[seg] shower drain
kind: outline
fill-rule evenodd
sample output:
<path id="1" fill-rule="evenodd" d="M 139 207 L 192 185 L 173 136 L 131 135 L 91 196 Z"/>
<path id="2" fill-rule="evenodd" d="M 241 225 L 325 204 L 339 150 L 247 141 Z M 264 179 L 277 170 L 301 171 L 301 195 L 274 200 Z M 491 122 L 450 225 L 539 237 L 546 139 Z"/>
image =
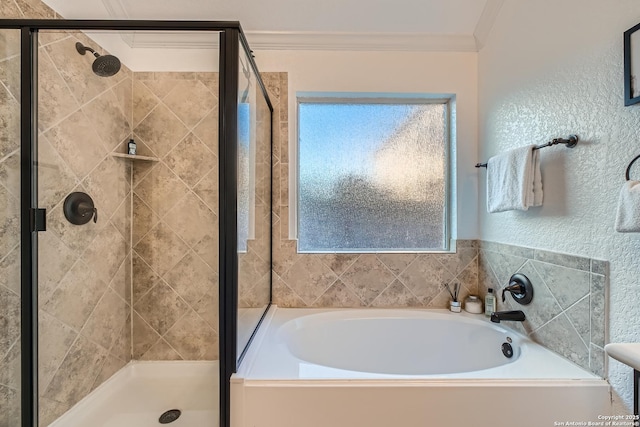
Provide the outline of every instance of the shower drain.
<path id="1" fill-rule="evenodd" d="M 181 413 L 181 411 L 177 409 L 173 409 L 165 412 L 159 417 L 159 423 L 162 424 L 167 424 L 175 421 L 180 417 Z"/>

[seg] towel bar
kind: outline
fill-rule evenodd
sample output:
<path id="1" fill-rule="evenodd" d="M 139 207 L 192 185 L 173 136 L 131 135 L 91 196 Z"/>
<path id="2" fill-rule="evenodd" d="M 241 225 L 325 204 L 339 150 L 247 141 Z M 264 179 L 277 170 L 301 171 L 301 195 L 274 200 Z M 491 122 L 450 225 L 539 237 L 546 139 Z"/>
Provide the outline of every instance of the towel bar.
<path id="1" fill-rule="evenodd" d="M 625 177 L 626 181 L 629 181 L 630 179 L 630 170 L 632 165 L 639 159 L 640 159 L 640 154 L 633 159 L 631 161 L 628 165 L 625 173 Z"/>
<path id="2" fill-rule="evenodd" d="M 565 144 L 569 148 L 573 148 L 578 144 L 579 139 L 577 135 L 569 135 L 568 139 L 558 138 L 552 140 L 544 144 L 538 145 L 533 148 L 535 150 L 559 144 Z M 474 166 L 477 168 L 483 167 L 486 168 L 488 163 L 478 163 Z"/>

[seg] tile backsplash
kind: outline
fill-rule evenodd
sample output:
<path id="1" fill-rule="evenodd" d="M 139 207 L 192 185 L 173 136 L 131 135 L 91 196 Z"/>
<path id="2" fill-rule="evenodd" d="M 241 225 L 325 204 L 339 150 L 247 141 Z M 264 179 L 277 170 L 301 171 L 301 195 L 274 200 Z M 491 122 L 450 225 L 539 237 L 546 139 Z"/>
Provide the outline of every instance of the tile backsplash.
<path id="1" fill-rule="evenodd" d="M 512 274 L 521 272 L 530 279 L 534 288 L 534 299 L 530 305 L 519 305 L 509 295 L 504 304 L 498 294 L 498 310 L 522 310 L 528 319 L 524 322 L 509 322 L 504 325 L 511 327 L 568 359 L 600 376 L 606 375 L 604 347 L 607 337 L 608 262 L 565 254 L 491 242 L 479 241 L 479 291 L 483 295 L 489 287 L 500 290 L 507 284 Z"/>

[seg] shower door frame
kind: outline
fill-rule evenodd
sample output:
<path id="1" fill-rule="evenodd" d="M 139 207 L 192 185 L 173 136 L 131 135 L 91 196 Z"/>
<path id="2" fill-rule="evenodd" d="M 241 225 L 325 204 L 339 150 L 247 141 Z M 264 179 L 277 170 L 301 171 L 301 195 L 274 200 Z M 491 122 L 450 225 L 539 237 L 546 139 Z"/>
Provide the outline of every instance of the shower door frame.
<path id="1" fill-rule="evenodd" d="M 20 76 L 20 177 L 21 187 L 20 212 L 21 278 L 21 427 L 33 427 L 38 425 L 38 233 L 46 230 L 45 210 L 38 208 L 37 192 L 38 86 L 38 31 L 43 30 L 167 31 L 219 32 L 219 65 L 220 81 L 218 97 L 219 119 L 218 159 L 219 165 L 219 303 L 220 427 L 230 427 L 230 378 L 237 368 L 237 313 L 238 291 L 237 218 L 237 161 L 239 57 L 243 50 L 249 60 L 272 115 L 273 107 L 241 26 L 238 21 L 161 21 L 139 20 L 75 20 L 53 19 L 0 19 L 0 29 L 20 30 L 20 53 L 21 57 Z M 256 329 L 256 331 L 271 303 L 271 298 Z"/>

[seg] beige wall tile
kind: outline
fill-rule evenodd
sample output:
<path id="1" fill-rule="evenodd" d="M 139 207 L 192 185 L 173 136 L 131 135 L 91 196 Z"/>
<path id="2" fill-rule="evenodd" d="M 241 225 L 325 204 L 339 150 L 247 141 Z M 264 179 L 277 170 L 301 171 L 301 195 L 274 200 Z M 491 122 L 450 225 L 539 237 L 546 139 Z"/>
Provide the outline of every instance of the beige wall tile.
<path id="1" fill-rule="evenodd" d="M 428 254 L 421 254 L 399 275 L 399 278 L 408 289 L 420 300 L 422 304 L 427 305 L 442 289 L 442 284 L 451 282 L 453 278 L 452 274 L 447 271 L 434 257 Z"/>
<path id="2" fill-rule="evenodd" d="M 10 290 L 19 295 L 21 293 L 20 284 L 20 247 L 18 244 L 5 258 L 0 261 L 0 284 Z"/>
<path id="3" fill-rule="evenodd" d="M 132 205 L 131 207 L 132 197 L 131 193 L 127 193 L 116 210 L 111 218 L 111 222 L 120 233 L 127 243 L 127 249 L 130 249 L 131 229 L 132 224 L 131 213 Z M 130 189 L 129 185 L 126 189 Z"/>
<path id="4" fill-rule="evenodd" d="M 204 236 L 202 240 L 195 245 L 194 245 L 193 249 L 213 270 L 217 272 L 219 268 L 219 259 L 218 255 L 219 249 L 218 233 L 213 233 L 209 236 Z M 212 228 L 218 230 L 217 216 L 216 221 Z"/>
<path id="5" fill-rule="evenodd" d="M 44 391 L 43 396 L 49 399 L 59 402 L 73 405 L 85 396 L 90 392 L 99 373 L 95 366 L 102 366 L 107 356 L 107 352 L 98 345 L 80 335 L 70 349 L 46 390 Z"/>
<path id="6" fill-rule="evenodd" d="M 434 255 L 435 258 L 454 276 L 463 271 L 475 258 L 477 254 L 477 250 L 473 248 L 458 248 L 455 254 L 450 254 Z"/>
<path id="7" fill-rule="evenodd" d="M 134 310 L 132 325 L 132 333 L 133 359 L 140 359 L 157 341 L 161 339 L 160 335 Z"/>
<path id="8" fill-rule="evenodd" d="M 218 314 L 219 308 L 219 297 L 218 282 L 217 280 L 210 286 L 208 286 L 202 298 L 193 305 L 195 312 L 216 331 L 220 330 L 218 326 L 219 320 Z"/>
<path id="9" fill-rule="evenodd" d="M 139 358 L 142 360 L 183 360 L 182 356 L 175 351 L 164 339 L 161 338 Z"/>
<path id="10" fill-rule="evenodd" d="M 86 118 L 81 111 L 76 111 L 53 128 L 45 132 L 45 136 L 61 157 L 75 174 L 78 179 L 82 179 L 88 175 L 105 157 L 107 153 L 92 125 Z"/>
<path id="11" fill-rule="evenodd" d="M 99 277 L 109 284 L 117 272 L 123 260 L 128 252 L 128 243 L 112 223 L 108 223 L 100 232 L 85 251 L 84 255 L 84 259 L 91 269 L 97 273 Z"/>
<path id="12" fill-rule="evenodd" d="M 41 135 L 38 142 L 38 202 L 39 206 L 49 209 L 53 207 L 66 197 L 78 183 L 78 179 L 74 173 L 49 142 L 45 136 Z"/>
<path id="13" fill-rule="evenodd" d="M 115 342 L 109 350 L 110 355 L 126 362 L 129 362 L 132 358 L 132 333 L 131 310 L 128 310 L 128 315 L 121 330 L 117 336 Z"/>
<path id="14" fill-rule="evenodd" d="M 70 326 L 76 330 L 80 330 L 90 315 L 107 288 L 106 284 L 98 278 L 94 274 L 87 264 L 79 260 L 69 271 L 56 288 L 49 299 L 43 306 L 43 310 Z"/>
<path id="15" fill-rule="evenodd" d="M 14 99 L 19 103 L 20 95 L 20 80 L 21 74 L 20 67 L 21 63 L 19 55 L 6 59 L 0 59 L 0 80 L 9 91 Z M 15 39 L 9 42 L 18 41 L 18 44 L 2 47 L 3 39 L 6 41 L 7 30 L 0 30 L 0 57 L 2 57 L 4 51 L 11 50 L 18 46 L 19 48 L 19 30 L 11 30 L 13 35 L 8 35 L 9 39 Z"/>
<path id="16" fill-rule="evenodd" d="M 71 95 L 75 98 L 79 105 L 84 105 L 117 83 L 115 80 L 98 76 L 93 73 L 91 67 L 94 59 L 92 55 L 79 55 L 74 45 L 78 41 L 74 36 L 49 45 L 44 48 L 55 65 L 58 71 L 71 91 Z M 95 46 L 95 42 L 89 42 L 88 44 Z"/>
<path id="17" fill-rule="evenodd" d="M 172 289 L 163 281 L 159 281 L 151 290 L 137 301 L 134 305 L 135 310 L 145 321 L 150 326 L 161 335 L 165 334 L 188 310 L 188 306 L 173 289 Z"/>
<path id="18" fill-rule="evenodd" d="M 181 240 L 179 236 L 175 233 L 164 223 L 160 222 L 157 226 L 152 229 L 135 247 L 136 252 L 145 260 L 145 262 L 161 275 L 163 275 L 173 268 L 178 262 L 183 254 L 188 250 L 188 246 Z"/>
<path id="19" fill-rule="evenodd" d="M 133 207 L 132 242 L 134 245 L 139 242 L 141 238 L 145 235 L 158 223 L 160 219 L 158 215 L 154 213 L 152 209 L 145 203 L 142 200 L 135 192 L 132 197 L 133 201 Z"/>
<path id="20" fill-rule="evenodd" d="M 106 91 L 87 104 L 83 106 L 82 110 L 86 117 L 94 127 L 99 137 L 101 142 L 107 151 L 111 152 L 121 145 L 125 138 L 131 134 L 131 126 L 128 119 L 124 114 L 119 101 L 113 91 Z"/>
<path id="21" fill-rule="evenodd" d="M 216 287 L 218 277 L 216 272 L 210 267 L 197 255 L 193 252 L 189 252 L 174 268 L 165 275 L 165 279 L 170 286 L 192 307 L 200 301 L 210 288 Z"/>
<path id="22" fill-rule="evenodd" d="M 0 358 L 3 358 L 9 351 L 11 347 L 20 337 L 20 296 L 16 294 L 4 287 L 0 286 L 0 305 L 3 309 L 0 313 Z"/>
<path id="23" fill-rule="evenodd" d="M 160 280 L 160 276 L 140 257 L 135 250 L 132 254 L 132 271 L 133 279 L 132 298 L 134 304 L 143 296 Z"/>
<path id="24" fill-rule="evenodd" d="M 398 280 L 394 280 L 391 284 L 380 293 L 371 303 L 371 307 L 418 307 L 422 306 L 421 302 L 411 293 L 411 291 Z"/>
<path id="25" fill-rule="evenodd" d="M 109 283 L 109 287 L 121 298 L 128 304 L 131 304 L 131 258 L 132 254 L 130 251 L 122 261 L 115 276 L 111 279 L 111 283 Z"/>
<path id="26" fill-rule="evenodd" d="M 186 194 L 188 190 L 185 184 L 164 164 L 160 164 L 153 168 L 141 182 L 137 184 L 134 190 L 136 195 L 142 200 L 157 214 L 162 217 L 172 208 L 177 204 L 182 197 Z"/>
<path id="27" fill-rule="evenodd" d="M 210 360 L 217 359 L 218 347 L 217 333 L 199 316 L 193 310 L 189 310 L 165 335 L 166 341 L 186 360 Z"/>
<path id="28" fill-rule="evenodd" d="M 0 383 L 14 390 L 19 390 L 21 386 L 21 352 L 19 339 L 16 341 L 6 355 L 0 361 Z"/>
<path id="29" fill-rule="evenodd" d="M 369 305 L 395 278 L 392 272 L 373 254 L 364 254 L 359 257 L 357 262 L 349 267 L 341 276 L 342 281 L 353 290 L 358 297 L 366 304 Z"/>
<path id="30" fill-rule="evenodd" d="M 82 334 L 89 339 L 97 343 L 106 349 L 110 349 L 116 341 L 119 335 L 126 323 L 130 308 L 113 290 L 108 289 L 93 311 L 82 331 Z"/>
<path id="31" fill-rule="evenodd" d="M 205 175 L 211 171 L 214 163 L 217 163 L 217 156 L 208 148 L 193 134 L 190 133 L 165 157 L 166 165 L 175 173 L 192 189 Z"/>
<path id="32" fill-rule="evenodd" d="M 105 360 L 91 388 L 93 390 L 103 383 L 119 370 L 127 364 L 122 360 L 117 358 L 111 355 L 108 355 Z"/>
<path id="33" fill-rule="evenodd" d="M 281 307 L 307 307 L 307 305 L 302 298 L 281 279 L 277 274 L 273 274 L 273 303 Z"/>
<path id="34" fill-rule="evenodd" d="M 0 181 L 5 188 L 16 200 L 20 198 L 20 150 L 16 150 L 0 162 Z"/>
<path id="35" fill-rule="evenodd" d="M 2 204 L 0 208 L 0 259 L 4 258 L 19 242 L 19 232 L 20 228 L 19 215 L 19 200 L 13 197 L 4 187 L 0 185 L 0 200 Z"/>
<path id="36" fill-rule="evenodd" d="M 13 1 L 4 1 L 0 6 L 0 15 L 6 19 L 13 18 L 23 18 L 21 11 Z M 19 29 L 15 31 L 19 33 Z M 7 30 L 3 30 L 3 34 L 4 32 Z M 0 36 L 0 40 L 2 39 Z M 19 46 L 18 49 L 19 52 Z"/>
<path id="37" fill-rule="evenodd" d="M 142 120 L 161 102 L 144 83 L 136 77 L 134 77 L 133 86 L 133 92 L 132 96 L 133 106 L 132 114 L 133 118 L 133 122 L 135 126 L 139 125 Z M 137 76 L 138 72 L 134 75 Z"/>
<path id="38" fill-rule="evenodd" d="M 16 3 L 22 11 L 25 18 L 40 19 L 48 19 L 55 18 L 56 16 L 55 12 L 44 3 L 38 0 L 15 0 Z"/>
<path id="39" fill-rule="evenodd" d="M 163 101 L 168 107 L 189 129 L 193 129 L 217 103 L 217 98 L 213 96 L 206 86 L 202 84 L 199 80 L 181 80 L 176 83 L 167 96 L 163 98 Z"/>
<path id="40" fill-rule="evenodd" d="M 79 105 L 73 96 L 44 48 L 39 49 L 38 76 L 38 95 L 39 99 L 38 120 L 38 129 L 45 130 L 55 125 L 78 109 Z"/>
<path id="41" fill-rule="evenodd" d="M 39 427 L 46 427 L 67 411 L 72 405 L 68 403 L 61 403 L 44 397 L 40 397 L 38 401 L 39 405 Z"/>
<path id="42" fill-rule="evenodd" d="M 308 306 L 312 304 L 338 277 L 316 257 L 310 256 L 305 256 L 299 258 L 287 272 L 282 276 L 282 280 L 302 298 Z"/>
<path id="43" fill-rule="evenodd" d="M 313 304 L 314 307 L 340 307 L 353 308 L 364 307 L 365 303 L 348 287 L 338 278 Z"/>
<path id="44" fill-rule="evenodd" d="M 213 153 L 218 154 L 218 108 L 216 107 L 205 116 L 197 125 L 193 130 L 193 132 Z"/>
<path id="45" fill-rule="evenodd" d="M 186 136 L 188 130 L 182 122 L 164 105 L 160 104 L 147 115 L 134 130 L 135 134 L 146 143 L 149 148 L 159 157 L 163 157 Z"/>
<path id="46" fill-rule="evenodd" d="M 15 426 L 20 425 L 21 420 L 20 417 L 20 396 L 19 391 L 0 384 L 0 407 L 7 408 L 3 416 L 6 420 L 6 426 Z"/>
<path id="47" fill-rule="evenodd" d="M 19 130 L 20 120 L 19 110 L 20 106 L 18 102 L 14 99 L 4 87 L 0 87 L 0 116 L 2 120 L 0 128 L 0 159 L 19 148 L 20 134 Z"/>
<path id="48" fill-rule="evenodd" d="M 193 187 L 193 191 L 217 216 L 218 212 L 218 202 L 219 198 L 218 193 L 218 161 L 216 157 L 210 167 L 209 172 Z"/>
<path id="49" fill-rule="evenodd" d="M 214 213 L 192 192 L 188 192 L 185 196 L 181 198 L 178 202 L 165 216 L 164 221 L 185 243 L 192 247 L 206 236 L 211 236 L 219 231 L 213 227 L 217 224 L 217 219 Z"/>
<path id="50" fill-rule="evenodd" d="M 268 273 L 257 282 L 247 289 L 243 290 L 239 298 L 240 298 L 239 308 L 264 308 L 269 304 L 270 290 L 269 282 L 270 278 Z"/>
<path id="51" fill-rule="evenodd" d="M 38 382 L 40 393 L 44 392 L 70 348 L 79 334 L 71 328 L 60 321 L 56 318 L 41 310 L 38 317 L 39 339 L 39 375 Z"/>
<path id="52" fill-rule="evenodd" d="M 408 254 L 383 253 L 381 254 L 377 254 L 377 257 L 396 275 L 400 275 L 406 268 L 410 264 L 414 261 L 418 254 Z"/>

